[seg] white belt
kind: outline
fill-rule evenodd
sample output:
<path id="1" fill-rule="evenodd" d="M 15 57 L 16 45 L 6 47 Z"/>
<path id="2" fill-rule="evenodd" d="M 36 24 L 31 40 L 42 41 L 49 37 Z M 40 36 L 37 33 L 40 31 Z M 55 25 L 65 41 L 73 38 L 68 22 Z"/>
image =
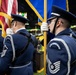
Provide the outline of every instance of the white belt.
<path id="1" fill-rule="evenodd" d="M 9 68 L 21 68 L 29 66 L 31 63 L 30 61 L 28 64 L 21 66 L 14 67 L 10 66 Z"/>

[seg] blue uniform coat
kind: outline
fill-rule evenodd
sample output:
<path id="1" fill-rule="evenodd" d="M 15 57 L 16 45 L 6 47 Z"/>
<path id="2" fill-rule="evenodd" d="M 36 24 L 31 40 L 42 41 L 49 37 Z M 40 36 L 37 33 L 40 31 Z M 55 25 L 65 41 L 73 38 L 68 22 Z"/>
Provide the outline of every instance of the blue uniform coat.
<path id="1" fill-rule="evenodd" d="M 75 48 L 76 43 L 76 39 L 72 38 L 72 37 L 76 37 L 76 35 L 69 29 L 67 29 L 63 31 L 58 34 L 55 38 L 50 41 L 47 47 L 47 75 L 75 75 L 76 69 L 76 65 L 72 67 L 71 65 L 76 59 L 76 46 Z M 71 35 L 72 33 L 72 36 Z"/>
<path id="2" fill-rule="evenodd" d="M 0 75 L 1 75 L 6 72 L 6 71 L 10 73 L 10 75 L 33 75 L 32 62 L 31 61 L 33 57 L 34 47 L 32 43 L 30 42 L 26 50 L 18 57 L 17 58 L 14 63 L 15 64 L 12 64 L 13 60 L 12 62 L 13 55 L 13 51 L 9 36 L 7 36 L 5 42 L 4 49 L 2 54 L 0 58 Z M 25 29 L 21 29 L 23 30 L 18 31 L 18 33 L 12 35 L 15 49 L 15 55 L 17 55 L 17 53 L 23 49 L 26 45 L 28 43 L 28 39 L 25 35 L 25 34 L 29 35 L 29 34 Z M 19 34 L 20 32 L 24 35 Z"/>
<path id="3" fill-rule="evenodd" d="M 4 39 L 1 34 L 2 32 L 0 29 L 0 54 L 1 54 L 3 47 L 3 41 Z"/>

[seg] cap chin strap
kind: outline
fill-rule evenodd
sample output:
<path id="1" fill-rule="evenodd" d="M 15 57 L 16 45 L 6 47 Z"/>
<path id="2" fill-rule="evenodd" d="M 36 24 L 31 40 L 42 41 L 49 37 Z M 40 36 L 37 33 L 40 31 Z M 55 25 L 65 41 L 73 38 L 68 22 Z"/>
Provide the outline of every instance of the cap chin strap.
<path id="1" fill-rule="evenodd" d="M 55 30 L 57 22 L 59 18 L 60 17 L 55 17 L 57 18 L 55 22 L 53 30 L 53 34 L 55 34 Z"/>

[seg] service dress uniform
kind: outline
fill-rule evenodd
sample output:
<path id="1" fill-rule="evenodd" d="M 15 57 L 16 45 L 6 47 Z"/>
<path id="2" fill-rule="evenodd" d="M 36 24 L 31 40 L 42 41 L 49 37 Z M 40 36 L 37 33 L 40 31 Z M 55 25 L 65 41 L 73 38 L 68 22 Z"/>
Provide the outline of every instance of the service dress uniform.
<path id="1" fill-rule="evenodd" d="M 75 47 L 76 43 L 76 35 L 68 26 L 67 28 L 63 30 L 56 35 L 55 36 L 52 40 L 51 39 L 47 46 L 47 75 L 76 75 L 76 63 L 75 65 L 76 61 L 76 45 Z M 58 7 L 54 6 L 53 7 L 53 8 L 51 16 L 55 18 L 55 16 L 58 20 L 59 17 L 67 20 L 72 23 L 71 19 L 72 21 L 73 19 L 76 20 L 76 17 L 72 14 Z M 50 22 L 51 19 L 52 18 L 48 19 Z"/>
<path id="2" fill-rule="evenodd" d="M 29 36 L 29 33 L 25 30 L 27 29 L 22 28 L 18 30 L 15 34 L 7 36 L 5 40 L 4 47 L 3 51 L 0 58 L 0 75 L 1 75 L 6 72 L 10 73 L 8 74 L 11 75 L 33 75 L 32 61 L 34 49 L 34 46 L 31 41 L 30 42 L 27 36 Z M 28 47 L 27 44 L 27 42 L 28 43 Z M 12 42 L 11 40 L 12 38 Z M 18 16 L 17 17 L 18 19 Z M 26 47 L 27 46 L 27 49 Z"/>
<path id="3" fill-rule="evenodd" d="M 54 36 L 56 37 L 50 41 L 47 48 L 47 62 L 48 64 L 47 69 L 48 67 L 47 71 L 48 75 L 75 75 L 76 69 L 75 71 L 76 65 L 72 67 L 72 65 L 70 68 L 70 66 L 76 59 L 76 49 L 75 51 L 76 48 L 74 44 L 76 44 L 74 42 L 70 40 L 71 41 L 66 40 L 69 39 L 70 35 L 72 32 L 71 33 L 70 29 L 67 29 L 65 30 L 57 35 L 58 36 Z M 75 33 L 74 36 L 76 37 Z M 65 37 L 66 34 L 67 37 Z M 66 41 L 67 42 L 64 41 L 65 39 Z M 76 40 L 75 41 L 76 43 Z"/>

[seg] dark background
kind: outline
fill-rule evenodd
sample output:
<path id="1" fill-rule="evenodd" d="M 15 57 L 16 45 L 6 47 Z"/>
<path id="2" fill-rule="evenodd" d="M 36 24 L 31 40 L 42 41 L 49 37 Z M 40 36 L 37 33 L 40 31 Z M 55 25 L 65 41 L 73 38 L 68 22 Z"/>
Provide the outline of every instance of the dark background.
<path id="1" fill-rule="evenodd" d="M 38 18 L 34 12 L 25 1 L 26 0 L 18 0 L 18 12 L 27 12 L 27 17 L 30 21 L 31 22 L 30 25 L 32 26 L 36 25 L 34 24 L 38 22 Z"/>

